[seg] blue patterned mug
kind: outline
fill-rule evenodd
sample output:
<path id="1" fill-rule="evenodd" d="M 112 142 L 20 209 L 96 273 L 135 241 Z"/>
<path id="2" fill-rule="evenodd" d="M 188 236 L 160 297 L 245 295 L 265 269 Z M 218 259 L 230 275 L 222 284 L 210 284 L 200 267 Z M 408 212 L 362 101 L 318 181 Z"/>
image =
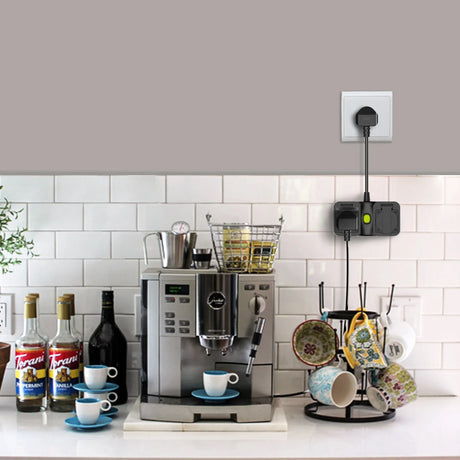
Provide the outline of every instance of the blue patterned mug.
<path id="1" fill-rule="evenodd" d="M 314 400 L 326 405 L 334 405 L 340 408 L 348 406 L 354 399 L 356 395 L 358 387 L 356 377 L 351 373 L 342 369 L 338 366 L 325 366 L 315 371 L 309 376 L 308 385 L 311 396 Z"/>

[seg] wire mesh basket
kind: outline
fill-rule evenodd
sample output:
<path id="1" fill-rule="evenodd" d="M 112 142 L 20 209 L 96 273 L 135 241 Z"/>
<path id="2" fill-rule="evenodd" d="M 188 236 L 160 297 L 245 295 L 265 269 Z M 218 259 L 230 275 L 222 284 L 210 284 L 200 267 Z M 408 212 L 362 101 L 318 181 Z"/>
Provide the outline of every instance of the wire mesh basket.
<path id="1" fill-rule="evenodd" d="M 206 217 L 210 228 L 213 245 L 219 270 L 222 272 L 245 273 L 271 273 L 279 243 L 282 225 L 284 221 L 283 217 L 281 216 L 277 225 L 252 225 L 244 223 L 233 223 L 215 224 L 211 223 L 211 215 L 207 213 Z"/>

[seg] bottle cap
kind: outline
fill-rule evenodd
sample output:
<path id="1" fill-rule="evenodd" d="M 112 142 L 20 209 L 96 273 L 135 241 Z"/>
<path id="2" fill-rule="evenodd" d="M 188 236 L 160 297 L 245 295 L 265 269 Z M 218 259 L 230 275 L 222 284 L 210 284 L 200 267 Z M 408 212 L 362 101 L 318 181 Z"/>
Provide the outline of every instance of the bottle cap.
<path id="1" fill-rule="evenodd" d="M 69 320 L 70 318 L 70 303 L 68 298 L 64 296 L 62 296 L 58 298 L 58 308 L 57 315 L 58 319 L 65 320 Z"/>
<path id="2" fill-rule="evenodd" d="M 69 311 L 70 316 L 74 316 L 75 314 L 75 295 L 73 294 L 62 294 L 64 295 L 62 296 L 67 298 L 69 302 L 69 306 L 70 310 Z"/>
<path id="3" fill-rule="evenodd" d="M 30 295 L 25 297 L 24 310 L 24 317 L 27 318 L 35 318 L 37 317 L 36 304 L 36 298 Z"/>
<path id="4" fill-rule="evenodd" d="M 113 306 L 114 293 L 110 290 L 106 290 L 102 291 L 102 306 Z"/>

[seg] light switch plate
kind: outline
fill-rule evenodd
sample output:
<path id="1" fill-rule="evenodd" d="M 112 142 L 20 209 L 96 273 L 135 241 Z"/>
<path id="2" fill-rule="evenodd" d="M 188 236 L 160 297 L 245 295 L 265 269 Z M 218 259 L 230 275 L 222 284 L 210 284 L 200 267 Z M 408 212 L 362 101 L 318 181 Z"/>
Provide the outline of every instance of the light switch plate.
<path id="1" fill-rule="evenodd" d="M 12 320 L 13 298 L 13 294 L 0 294 L 0 337 L 8 335 L 8 336 L 12 335 L 13 328 L 12 325 Z"/>
<path id="2" fill-rule="evenodd" d="M 418 296 L 394 296 L 389 318 L 394 321 L 399 320 L 408 322 L 414 329 L 417 337 L 420 337 L 422 333 L 421 328 L 421 319 L 422 299 Z M 390 297 L 380 297 L 381 301 L 380 308 L 381 306 L 381 315 L 386 314 L 390 300 Z"/>
<path id="3" fill-rule="evenodd" d="M 341 138 L 342 142 L 361 142 L 363 138 L 362 128 L 358 127 L 355 122 L 356 113 L 364 106 L 370 106 L 377 112 L 378 118 L 378 124 L 370 129 L 369 142 L 391 142 L 393 133 L 392 123 L 393 101 L 393 95 L 392 91 L 343 91 L 341 94 Z"/>

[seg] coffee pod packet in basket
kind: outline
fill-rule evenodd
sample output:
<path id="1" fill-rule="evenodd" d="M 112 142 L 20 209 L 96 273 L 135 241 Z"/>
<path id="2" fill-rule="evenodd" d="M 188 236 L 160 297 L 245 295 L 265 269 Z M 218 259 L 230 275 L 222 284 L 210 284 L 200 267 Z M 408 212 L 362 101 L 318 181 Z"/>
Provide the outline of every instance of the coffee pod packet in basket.
<path id="1" fill-rule="evenodd" d="M 386 368 L 388 364 L 378 339 L 375 334 L 374 329 L 370 323 L 368 317 L 365 312 L 360 310 L 356 314 L 353 318 L 347 331 L 344 335 L 344 343 L 343 352 L 348 362 L 352 368 L 359 367 L 366 369 L 381 369 Z"/>

